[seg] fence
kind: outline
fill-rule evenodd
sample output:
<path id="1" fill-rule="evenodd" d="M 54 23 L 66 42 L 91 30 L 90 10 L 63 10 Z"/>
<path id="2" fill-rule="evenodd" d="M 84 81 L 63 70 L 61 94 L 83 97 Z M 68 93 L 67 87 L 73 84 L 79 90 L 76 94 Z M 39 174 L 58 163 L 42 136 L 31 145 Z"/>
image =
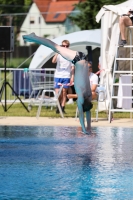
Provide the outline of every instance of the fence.
<path id="1" fill-rule="evenodd" d="M 47 74 L 54 74 L 55 69 L 50 69 L 52 68 L 46 69 L 40 69 L 32 70 L 27 68 L 21 69 L 19 69 L 7 68 L 7 72 L 6 81 L 10 84 L 13 89 L 21 99 L 24 102 L 29 102 L 29 98 L 32 91 L 31 82 L 30 83 L 29 73 L 30 71 L 41 72 Z M 15 95 L 8 85 L 6 87 L 6 94 L 7 102 L 12 102 L 14 101 L 16 97 Z M 1 88 L 5 80 L 4 79 L 4 69 L 0 69 L 0 88 Z M 5 93 L 5 89 L 2 95 L 1 100 L 2 101 L 4 101 Z M 53 77 L 52 80 L 49 79 L 48 81 L 54 81 Z M 33 97 L 36 95 L 35 93 Z"/>

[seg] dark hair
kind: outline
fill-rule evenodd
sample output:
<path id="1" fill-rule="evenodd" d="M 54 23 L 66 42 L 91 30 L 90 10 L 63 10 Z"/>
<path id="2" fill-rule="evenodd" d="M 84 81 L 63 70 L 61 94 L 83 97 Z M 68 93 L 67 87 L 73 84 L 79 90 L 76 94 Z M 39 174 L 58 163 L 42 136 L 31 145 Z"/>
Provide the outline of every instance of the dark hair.
<path id="1" fill-rule="evenodd" d="M 92 66 L 92 61 L 88 61 L 88 64 L 89 62 Z"/>
<path id="2" fill-rule="evenodd" d="M 82 104 L 83 110 L 83 112 L 89 111 L 93 108 L 93 104 L 90 102 L 89 98 L 85 98 L 84 101 L 83 106 Z"/>
<path id="3" fill-rule="evenodd" d="M 64 40 L 63 39 L 62 44 L 65 43 L 69 46 L 70 46 L 70 42 L 68 40 Z"/>

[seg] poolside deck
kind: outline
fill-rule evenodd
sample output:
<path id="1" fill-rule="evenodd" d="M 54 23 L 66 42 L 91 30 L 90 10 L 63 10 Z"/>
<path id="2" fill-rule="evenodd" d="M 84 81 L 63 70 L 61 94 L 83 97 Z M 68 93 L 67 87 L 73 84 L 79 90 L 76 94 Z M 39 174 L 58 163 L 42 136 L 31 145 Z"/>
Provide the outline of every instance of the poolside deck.
<path id="1" fill-rule="evenodd" d="M 14 126 L 75 126 L 80 127 L 80 123 L 78 118 L 77 120 L 74 118 L 63 118 L 65 119 L 59 118 L 55 118 L 41 117 L 38 119 L 35 117 L 10 117 L 0 116 L 0 124 L 1 126 L 5 125 Z M 127 119 L 115 119 L 110 123 L 106 120 L 108 119 L 99 119 L 99 121 L 97 122 L 92 122 L 92 127 L 100 126 L 113 127 L 133 127 L 133 119 L 125 118 Z"/>

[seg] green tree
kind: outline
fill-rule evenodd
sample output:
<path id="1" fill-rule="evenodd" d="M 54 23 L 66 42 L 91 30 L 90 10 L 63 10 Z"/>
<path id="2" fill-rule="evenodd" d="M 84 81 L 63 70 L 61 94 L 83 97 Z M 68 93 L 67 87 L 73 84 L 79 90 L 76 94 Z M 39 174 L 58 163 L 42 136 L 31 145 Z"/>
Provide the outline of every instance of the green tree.
<path id="1" fill-rule="evenodd" d="M 80 3 L 76 5 L 76 10 L 79 10 L 80 12 L 80 13 L 74 16 L 72 15 L 69 16 L 70 20 L 79 27 L 80 27 L 81 30 L 85 30 L 92 29 L 100 28 L 100 23 L 97 23 L 95 19 L 95 17 L 96 15 L 103 5 L 115 5 L 123 2 L 126 0 L 117 0 L 119 1 L 111 0 L 96 0 L 98 1 L 91 0 L 87 0 L 84 2 L 80 2 Z"/>
<path id="2" fill-rule="evenodd" d="M 0 14 L 5 13 L 19 13 L 27 10 L 26 6 L 27 7 L 29 7 L 29 6 L 32 2 L 32 0 L 0 0 Z"/>
<path id="3" fill-rule="evenodd" d="M 18 16 L 14 14 L 19 13 L 24 13 L 28 11 L 29 7 L 30 3 L 31 5 L 32 0 L 0 0 L 0 16 L 1 14 L 0 21 L 1 25 L 10 25 L 14 26 L 19 27 L 20 24 L 25 16 Z"/>
<path id="4" fill-rule="evenodd" d="M 27 13 L 29 9 L 29 7 L 32 2 L 32 0 L 0 0 L 0 25 L 3 26 L 14 26 L 15 37 L 16 39 L 17 38 L 17 34 L 20 32 L 20 28 L 21 24 L 23 21 L 25 17 L 25 15 L 20 15 L 17 13 Z M 17 41 L 15 38 L 15 44 L 17 45 Z"/>

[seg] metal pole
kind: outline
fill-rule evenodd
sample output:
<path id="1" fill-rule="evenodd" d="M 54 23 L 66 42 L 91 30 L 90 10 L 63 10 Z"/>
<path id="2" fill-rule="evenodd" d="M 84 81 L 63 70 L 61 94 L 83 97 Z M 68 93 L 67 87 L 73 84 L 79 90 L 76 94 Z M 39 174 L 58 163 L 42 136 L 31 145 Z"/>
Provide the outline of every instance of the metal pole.
<path id="1" fill-rule="evenodd" d="M 4 78 L 4 82 L 5 92 L 5 103 L 4 109 L 5 113 L 7 110 L 6 99 L 7 99 L 6 92 L 6 52 L 4 52 L 4 62 L 5 72 L 4 76 L 5 74 Z"/>

